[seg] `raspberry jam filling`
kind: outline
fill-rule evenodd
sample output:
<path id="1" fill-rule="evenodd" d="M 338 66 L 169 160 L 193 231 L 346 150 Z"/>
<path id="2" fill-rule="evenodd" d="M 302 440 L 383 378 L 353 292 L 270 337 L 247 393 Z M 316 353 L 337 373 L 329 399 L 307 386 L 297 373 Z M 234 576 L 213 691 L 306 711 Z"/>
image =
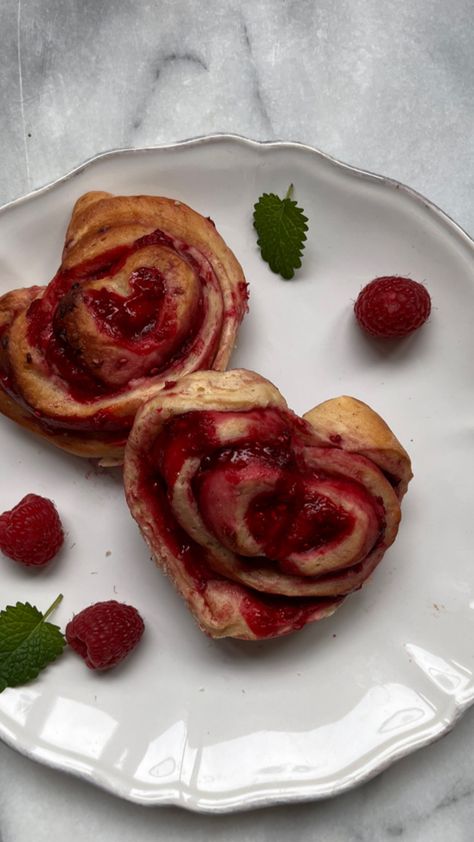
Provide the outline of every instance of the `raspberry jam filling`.
<path id="1" fill-rule="evenodd" d="M 291 432 L 287 421 L 279 411 L 258 409 L 244 412 L 193 411 L 174 418 L 166 424 L 155 443 L 153 459 L 164 475 L 169 487 L 173 485 L 187 458 L 198 455 L 201 459 L 201 470 L 207 469 L 216 461 L 230 459 L 236 461 L 248 461 L 251 457 L 246 455 L 246 445 L 254 448 L 259 446 L 261 454 L 285 459 L 283 445 L 289 445 Z M 243 417 L 249 422 L 246 432 L 233 440 L 231 448 L 222 444 L 219 437 L 219 424 L 222 419 L 230 423 L 233 417 L 237 420 Z M 239 451 L 234 450 L 238 445 Z"/>
<path id="2" fill-rule="evenodd" d="M 251 630 L 258 638 L 273 637 L 282 629 L 286 629 L 296 631 L 304 627 L 311 618 L 327 606 L 338 601 L 334 599 L 314 598 L 300 598 L 276 597 L 263 594 L 253 595 L 249 593 L 240 601 L 240 612 Z"/>
<path id="3" fill-rule="evenodd" d="M 128 363 L 127 352 L 140 356 L 153 350 L 153 343 L 169 346 L 169 357 L 147 370 L 146 361 L 138 366 L 136 377 L 155 376 L 187 355 L 191 346 L 195 343 L 204 320 L 204 306 L 201 297 L 193 311 L 185 335 L 175 348 L 176 323 L 172 315 L 174 293 L 167 288 L 162 273 L 152 266 L 136 266 L 129 276 L 130 295 L 123 296 L 107 288 L 87 288 L 88 284 L 106 278 L 112 278 L 123 269 L 128 259 L 147 246 L 158 246 L 171 251 L 195 274 L 202 289 L 210 280 L 211 268 L 204 260 L 200 261 L 190 253 L 187 244 L 169 237 L 163 232 L 158 230 L 128 246 L 118 247 L 92 260 L 59 272 L 47 288 L 43 297 L 32 302 L 28 311 L 28 340 L 32 346 L 39 349 L 51 372 L 61 377 L 72 397 L 78 402 L 87 403 L 108 395 L 120 394 L 127 386 L 108 381 L 103 375 L 100 366 L 106 367 L 100 360 L 88 359 L 81 345 L 80 326 L 68 330 L 68 322 L 72 317 L 80 299 L 93 316 L 98 343 L 101 335 L 113 337 L 115 347 L 124 347 L 124 363 Z M 202 364 L 209 364 L 214 351 L 212 346 Z M 103 354 L 107 362 L 107 346 Z M 116 369 L 123 362 L 118 358 Z"/>
<path id="4" fill-rule="evenodd" d="M 351 509 L 373 512 L 369 542 L 375 547 L 383 535 L 383 508 L 361 484 L 336 472 L 308 470 L 302 460 L 308 437 L 308 425 L 294 423 L 293 413 L 270 408 L 238 412 L 194 411 L 175 417 L 165 424 L 151 449 L 142 460 L 137 493 L 147 508 L 149 520 L 153 525 L 154 541 L 165 546 L 192 582 L 188 585 L 205 600 L 209 582 L 219 582 L 219 590 L 236 608 L 256 636 L 264 638 L 301 627 L 339 602 L 344 596 L 329 597 L 269 594 L 215 568 L 214 552 L 199 544 L 186 528 L 187 520 L 181 505 L 196 505 L 210 533 L 235 554 L 242 569 L 279 569 L 289 575 L 299 572 L 287 558 L 293 554 L 329 550 L 352 533 L 356 516 Z M 325 581 L 362 573 L 359 555 L 354 564 L 311 578 Z M 243 541 L 257 542 L 257 551 L 247 552 L 236 547 L 244 534 Z M 330 487 L 334 500 L 318 491 L 318 486 Z M 189 492 L 183 491 L 182 479 L 188 475 Z M 351 502 L 348 511 L 338 499 Z M 182 495 L 174 497 L 180 487 Z"/>
<path id="5" fill-rule="evenodd" d="M 165 428 L 154 448 L 168 488 L 172 488 L 187 459 L 199 456 L 200 466 L 192 481 L 192 488 L 202 517 L 209 529 L 232 551 L 245 555 L 256 555 L 255 551 L 247 553 L 244 546 L 238 546 L 233 539 L 236 532 L 235 514 L 243 498 L 246 483 L 257 490 L 246 509 L 238 515 L 259 546 L 259 553 L 272 560 L 283 560 L 292 553 L 315 549 L 343 538 L 353 528 L 354 518 L 328 498 L 309 489 L 294 449 L 298 436 L 283 413 L 272 409 L 241 413 L 194 412 L 175 418 Z M 243 416 L 248 423 L 242 438 L 236 436 L 231 448 L 219 442 L 219 425 L 223 417 L 229 424 Z M 270 486 L 270 490 L 258 493 L 259 486 Z M 356 485 L 353 493 L 359 493 Z"/>
<path id="6" fill-rule="evenodd" d="M 222 584 L 226 580 L 209 566 L 207 551 L 191 538 L 187 534 L 177 522 L 168 498 L 166 486 L 161 476 L 150 474 L 150 465 L 147 463 L 138 479 L 137 493 L 142 501 L 146 503 L 155 536 L 159 536 L 173 556 L 178 559 L 192 583 L 192 587 L 205 601 L 208 582 L 217 580 Z M 239 610 L 250 628 L 255 635 L 262 638 L 275 636 L 281 629 L 290 630 L 300 630 L 311 617 L 321 610 L 339 600 L 320 598 L 283 597 L 271 596 L 254 591 L 249 588 L 241 588 L 239 596 Z M 236 600 L 236 592 L 234 583 L 229 583 L 229 600 Z"/>
<path id="7" fill-rule="evenodd" d="M 140 267 L 131 274 L 129 282 L 133 292 L 128 298 L 124 298 L 112 291 L 104 288 L 87 292 L 84 297 L 84 301 L 92 310 L 97 317 L 99 322 L 108 333 L 118 339 L 123 338 L 133 340 L 139 339 L 153 330 L 156 326 L 159 308 L 165 293 L 163 274 L 153 267 Z"/>
<path id="8" fill-rule="evenodd" d="M 354 527 L 354 516 L 317 489 L 317 482 L 328 478 L 327 472 L 307 472 L 298 462 L 298 431 L 292 431 L 286 414 L 273 409 L 261 409 L 243 413 L 192 412 L 176 417 L 165 425 L 153 447 L 150 460 L 164 483 L 170 500 L 178 477 L 188 461 L 199 457 L 199 467 L 191 479 L 191 491 L 207 528 L 226 546 L 240 556 L 262 556 L 275 561 L 283 561 L 293 553 L 302 553 L 332 544 L 345 538 Z M 381 527 L 380 507 L 357 482 L 336 477 L 330 481 L 333 492 L 340 490 L 343 497 L 348 493 L 364 507 L 372 507 Z M 237 432 L 231 446 L 224 446 L 219 436 L 220 426 L 224 423 L 232 430 L 233 418 L 237 422 L 243 418 L 247 422 L 241 435 Z M 251 535 L 250 550 L 237 538 L 239 531 Z"/>
<path id="9" fill-rule="evenodd" d="M 289 555 L 319 548 L 334 541 L 347 533 L 353 525 L 353 519 L 343 510 L 326 497 L 314 494 L 308 498 L 297 474 L 289 474 L 274 492 L 260 494 L 252 501 L 246 515 L 246 523 L 251 533 L 262 546 L 266 557 L 277 560 L 285 560 Z"/>

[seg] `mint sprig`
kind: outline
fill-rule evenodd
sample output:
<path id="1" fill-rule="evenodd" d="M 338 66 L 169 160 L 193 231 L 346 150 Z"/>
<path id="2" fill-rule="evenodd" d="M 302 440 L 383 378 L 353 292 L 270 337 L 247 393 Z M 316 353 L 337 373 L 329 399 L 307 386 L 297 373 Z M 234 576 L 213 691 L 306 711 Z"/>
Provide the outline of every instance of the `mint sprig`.
<path id="1" fill-rule="evenodd" d="M 53 612 L 63 598 L 61 593 L 44 614 L 28 603 L 17 602 L 15 606 L 10 605 L 0 612 L 0 693 L 7 687 L 14 687 L 34 679 L 45 667 L 62 653 L 66 641 L 59 627 L 46 621 L 47 617 Z"/>
<path id="2" fill-rule="evenodd" d="M 262 257 L 269 265 L 271 270 L 287 280 L 293 278 L 296 269 L 301 268 L 301 259 L 306 239 L 307 224 L 308 220 L 303 211 L 292 198 L 293 188 L 291 184 L 283 200 L 274 193 L 264 193 L 254 206 L 253 220 L 258 236 L 258 244 L 260 248 Z"/>

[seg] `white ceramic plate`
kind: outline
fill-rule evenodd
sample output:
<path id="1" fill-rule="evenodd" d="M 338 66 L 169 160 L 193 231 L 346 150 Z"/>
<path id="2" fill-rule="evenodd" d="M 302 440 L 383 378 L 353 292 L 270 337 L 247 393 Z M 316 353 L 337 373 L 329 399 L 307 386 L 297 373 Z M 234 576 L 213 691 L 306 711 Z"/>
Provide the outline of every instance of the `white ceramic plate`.
<path id="1" fill-rule="evenodd" d="M 68 533 L 65 549 L 50 567 L 36 574 L 1 559 L 1 605 L 26 599 L 45 610 L 60 591 L 65 597 L 54 619 L 63 626 L 74 612 L 97 600 L 115 598 L 136 605 L 146 620 L 146 635 L 133 657 L 111 673 L 95 675 L 70 651 L 32 684 L 0 694 L 0 736 L 28 756 L 79 775 L 123 797 L 145 804 L 168 803 L 211 812 L 332 795 L 347 789 L 448 730 L 474 697 L 473 591 L 474 383 L 474 244 L 440 210 L 398 183 L 346 167 L 313 150 L 296 144 L 261 144 L 223 135 L 164 148 L 110 153 L 95 159 L 68 177 L 5 208 L 0 217 L 0 272 L 2 289 L 49 281 L 58 266 L 66 224 L 75 198 L 89 189 L 168 195 L 184 201 L 212 218 L 241 261 L 251 287 L 250 312 L 241 331 L 232 365 L 255 369 L 276 383 L 294 410 L 301 412 L 329 397 L 348 392 L 370 403 L 386 418 L 413 457 L 415 477 L 405 501 L 400 535 L 369 583 L 331 618 L 281 640 L 258 643 L 209 640 L 198 630 L 180 599 L 151 561 L 125 505 L 119 470 L 107 471 L 53 449 L 0 418 L 1 463 L 0 512 L 31 490 L 57 501 Z M 367 339 L 355 324 L 351 306 L 361 287 L 374 276 L 399 273 L 426 282 L 434 303 L 430 323 L 409 339 L 388 345 Z M 292 283 L 273 275 L 258 255 L 251 206 L 264 190 L 284 194 L 290 182 L 311 223 L 303 268 Z"/>

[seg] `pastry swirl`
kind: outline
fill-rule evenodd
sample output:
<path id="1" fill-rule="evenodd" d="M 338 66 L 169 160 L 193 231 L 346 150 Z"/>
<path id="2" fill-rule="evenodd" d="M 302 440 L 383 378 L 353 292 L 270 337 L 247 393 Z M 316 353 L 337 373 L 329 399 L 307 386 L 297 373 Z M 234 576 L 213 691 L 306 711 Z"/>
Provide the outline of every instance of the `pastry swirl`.
<path id="1" fill-rule="evenodd" d="M 228 363 L 238 328 L 247 307 L 247 286 L 240 265 L 211 222 L 178 200 L 147 196 L 117 196 L 97 192 L 85 194 L 76 202 L 68 229 L 60 269 L 47 286 L 10 291 L 0 299 L 0 412 L 72 453 L 120 462 L 126 438 L 138 407 L 163 387 L 166 382 L 198 369 L 224 369 Z"/>
<path id="2" fill-rule="evenodd" d="M 278 390 L 269 381 L 250 371 L 234 370 L 226 372 L 195 372 L 170 385 L 139 410 L 126 447 L 124 476 L 128 504 L 159 566 L 170 576 L 203 630 L 211 636 L 256 639 L 280 636 L 333 613 L 347 594 L 363 585 L 396 537 L 400 518 L 400 501 L 412 476 L 409 457 L 383 420 L 366 405 L 351 397 L 341 397 L 325 402 L 300 418 L 290 411 Z"/>

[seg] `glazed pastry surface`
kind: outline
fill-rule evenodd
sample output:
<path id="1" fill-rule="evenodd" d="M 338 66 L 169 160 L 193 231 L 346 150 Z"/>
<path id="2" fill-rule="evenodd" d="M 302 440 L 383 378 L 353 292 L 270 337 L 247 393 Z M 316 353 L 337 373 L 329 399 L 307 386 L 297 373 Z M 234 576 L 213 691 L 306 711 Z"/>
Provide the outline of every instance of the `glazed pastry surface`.
<path id="1" fill-rule="evenodd" d="M 74 207 L 66 235 L 61 267 L 48 285 L 10 291 L 0 299 L 0 412 L 72 453 L 116 462 L 122 460 L 124 444 L 138 407 L 174 378 L 198 369 L 225 369 L 232 351 L 238 328 L 247 307 L 247 285 L 240 265 L 215 228 L 214 223 L 179 201 L 153 196 L 115 196 L 98 191 L 83 195 Z"/>
<path id="2" fill-rule="evenodd" d="M 290 411 L 276 387 L 253 371 L 233 370 L 222 373 L 210 371 L 195 372 L 172 383 L 138 411 L 125 455 L 125 485 L 128 504 L 158 565 L 169 575 L 203 630 L 211 636 L 256 639 L 280 636 L 333 613 L 348 594 L 363 585 L 396 537 L 401 516 L 400 502 L 412 475 L 409 457 L 384 421 L 368 405 L 348 396 L 328 400 L 300 418 Z"/>

